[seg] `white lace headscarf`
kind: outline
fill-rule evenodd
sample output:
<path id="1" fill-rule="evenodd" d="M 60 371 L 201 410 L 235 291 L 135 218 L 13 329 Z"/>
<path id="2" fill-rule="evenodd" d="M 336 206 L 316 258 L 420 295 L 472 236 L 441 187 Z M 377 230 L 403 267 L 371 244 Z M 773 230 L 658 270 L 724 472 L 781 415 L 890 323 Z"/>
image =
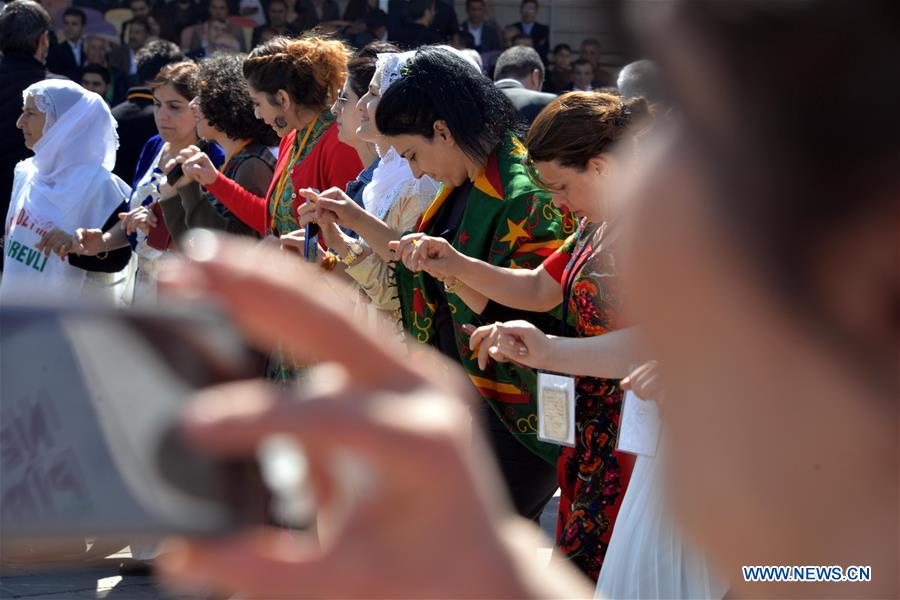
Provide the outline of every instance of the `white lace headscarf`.
<path id="1" fill-rule="evenodd" d="M 414 194 L 436 195 L 439 185 L 427 175 L 416 181 L 406 159 L 400 156 L 392 146 L 385 148 L 379 145 L 378 150 L 382 160 L 373 174 L 372 182 L 363 191 L 363 204 L 368 212 L 383 220 L 388 211 L 401 196 Z M 381 79 L 379 85 L 379 97 L 383 97 L 384 93 L 403 76 L 402 70 L 415 55 L 415 50 L 401 53 L 381 53 L 376 56 L 376 72 L 381 71 Z M 369 117 L 374 122 L 375 118 L 374 114 Z"/>
<path id="2" fill-rule="evenodd" d="M 59 79 L 49 79 L 31 85 L 23 91 L 23 99 L 33 97 L 37 110 L 45 114 L 43 134 L 34 147 L 34 162 L 37 172 L 33 183 L 34 191 L 52 199 L 56 205 L 81 199 L 85 182 L 79 174 L 80 167 L 99 167 L 111 172 L 115 164 L 118 141 L 115 121 L 106 102 L 96 93 L 88 91 L 72 81 Z"/>

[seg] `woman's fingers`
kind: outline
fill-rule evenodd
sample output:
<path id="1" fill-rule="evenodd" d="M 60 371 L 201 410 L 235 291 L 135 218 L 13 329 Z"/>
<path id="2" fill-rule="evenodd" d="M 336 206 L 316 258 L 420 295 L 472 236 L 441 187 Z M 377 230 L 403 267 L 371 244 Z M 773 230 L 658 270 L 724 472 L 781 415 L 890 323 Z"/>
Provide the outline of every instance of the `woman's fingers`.
<path id="1" fill-rule="evenodd" d="M 333 361 L 353 368 L 361 383 L 383 385 L 391 389 L 414 387 L 422 383 L 422 377 L 399 358 L 406 353 L 390 341 L 376 338 L 351 320 L 352 308 L 345 299 L 326 286 L 317 283 L 318 271 L 313 267 L 277 251 L 240 240 L 223 239 L 208 232 L 202 232 L 194 237 L 190 263 L 168 274 L 170 287 L 192 293 L 200 292 L 215 296 L 223 302 L 250 339 L 265 351 L 280 345 L 287 354 Z"/>

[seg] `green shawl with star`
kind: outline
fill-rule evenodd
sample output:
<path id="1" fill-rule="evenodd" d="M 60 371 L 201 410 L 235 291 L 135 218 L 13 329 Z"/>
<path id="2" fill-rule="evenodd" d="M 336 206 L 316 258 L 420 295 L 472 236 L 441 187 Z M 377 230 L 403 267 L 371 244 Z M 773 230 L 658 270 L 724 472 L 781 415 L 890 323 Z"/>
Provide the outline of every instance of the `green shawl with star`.
<path id="1" fill-rule="evenodd" d="M 517 268 L 535 268 L 562 245 L 575 230 L 576 223 L 551 203 L 550 194 L 540 189 L 530 180 L 522 163 L 525 149 L 513 134 L 509 133 L 491 155 L 483 171 L 474 182 L 453 245 L 461 253 L 499 266 Z M 447 294 L 457 347 L 462 364 L 474 386 L 519 441 L 551 464 L 555 464 L 558 447 L 537 440 L 536 374 L 533 370 L 504 363 L 491 363 L 485 371 L 480 370 L 475 357 L 468 347 L 468 337 L 460 327 L 465 324 L 486 325 L 457 295 Z M 411 272 L 398 262 L 396 273 L 404 327 L 412 338 L 422 344 L 434 345 L 436 341 L 435 306 L 425 285 L 426 274 Z M 417 231 L 426 231 L 453 189 L 444 186 L 419 220 Z"/>

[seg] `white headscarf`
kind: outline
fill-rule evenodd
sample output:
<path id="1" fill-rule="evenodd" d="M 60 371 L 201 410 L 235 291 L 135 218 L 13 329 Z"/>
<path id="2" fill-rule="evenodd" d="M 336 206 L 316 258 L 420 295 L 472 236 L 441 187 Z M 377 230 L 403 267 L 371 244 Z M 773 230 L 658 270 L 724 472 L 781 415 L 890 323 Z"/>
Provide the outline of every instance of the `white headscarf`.
<path id="1" fill-rule="evenodd" d="M 436 195 L 440 185 L 427 175 L 416 180 L 406 159 L 400 156 L 392 146 L 386 149 L 379 147 L 378 152 L 381 157 L 381 162 L 374 172 L 371 183 L 363 189 L 363 204 L 366 210 L 383 221 L 386 214 L 399 198 L 412 195 Z M 379 89 L 379 97 L 383 96 L 390 86 L 402 77 L 402 69 L 415 55 L 415 51 L 400 53 L 381 53 L 376 56 L 376 70 L 380 69 L 382 74 Z M 374 114 L 369 116 L 374 120 Z"/>
<path id="2" fill-rule="evenodd" d="M 113 212 L 130 194 L 130 188 L 111 172 L 115 163 L 117 144 L 116 123 L 105 101 L 98 95 L 68 80 L 51 79 L 32 84 L 23 93 L 23 99 L 33 96 L 37 110 L 45 114 L 43 134 L 34 147 L 35 156 L 16 165 L 13 191 L 6 220 L 5 263 L 0 297 L 6 298 L 28 286 L 41 292 L 55 290 L 68 295 L 81 293 L 84 283 L 85 272 L 56 257 L 38 257 L 35 247 L 44 232 L 56 228 L 72 234 L 78 227 L 101 228 Z"/>

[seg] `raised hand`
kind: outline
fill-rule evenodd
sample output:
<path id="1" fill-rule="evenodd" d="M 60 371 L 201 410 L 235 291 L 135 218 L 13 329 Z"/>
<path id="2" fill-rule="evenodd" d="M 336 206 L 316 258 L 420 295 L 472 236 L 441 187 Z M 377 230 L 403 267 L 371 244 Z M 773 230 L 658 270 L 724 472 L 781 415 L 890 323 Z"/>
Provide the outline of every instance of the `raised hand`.
<path id="1" fill-rule="evenodd" d="M 100 229 L 90 229 L 80 228 L 76 230 L 74 237 L 74 244 L 71 250 L 75 254 L 87 256 L 92 256 L 102 253 L 106 248 L 104 241 L 104 232 Z"/>
<path id="2" fill-rule="evenodd" d="M 395 242 L 389 244 L 395 255 L 410 271 L 424 271 L 436 278 L 442 280 L 452 277 L 459 272 L 460 264 L 464 258 L 446 239 L 416 233 L 407 235 Z"/>
<path id="3" fill-rule="evenodd" d="M 213 183 L 216 179 L 218 175 L 218 171 L 206 153 L 200 151 L 197 147 L 192 145 L 184 149 L 174 158 L 168 161 L 162 170 L 168 174 L 177 164 L 181 164 L 183 169 L 184 175 L 176 184 L 174 187 L 179 188 L 184 186 L 193 181 L 205 186 Z"/>
<path id="4" fill-rule="evenodd" d="M 486 368 L 490 359 L 500 362 L 510 362 L 534 368 L 539 368 L 546 365 L 547 357 L 552 350 L 551 338 L 527 321 L 519 320 L 503 323 L 497 323 L 475 329 L 473 326 L 464 326 L 464 330 L 470 334 L 470 350 L 478 352 L 478 364 L 482 370 Z"/>
<path id="5" fill-rule="evenodd" d="M 151 228 L 156 227 L 158 221 L 149 205 L 138 207 L 126 213 L 119 213 L 118 216 L 126 232 L 130 235 L 139 230 L 146 236 Z"/>

